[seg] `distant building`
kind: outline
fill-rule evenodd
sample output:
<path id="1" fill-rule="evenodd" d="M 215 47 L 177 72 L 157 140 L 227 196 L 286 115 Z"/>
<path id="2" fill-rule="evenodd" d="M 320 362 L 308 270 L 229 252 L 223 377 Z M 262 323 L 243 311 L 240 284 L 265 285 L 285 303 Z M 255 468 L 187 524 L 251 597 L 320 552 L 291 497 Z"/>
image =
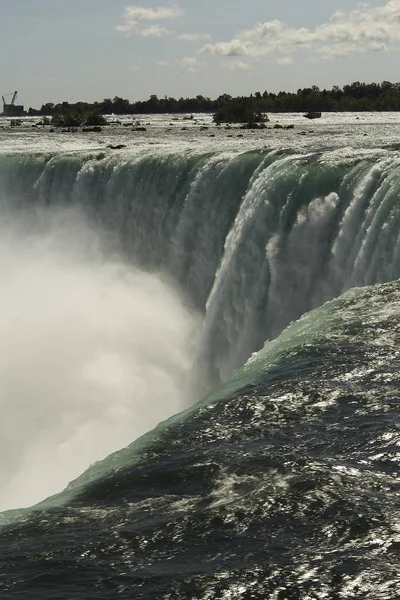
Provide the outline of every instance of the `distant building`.
<path id="1" fill-rule="evenodd" d="M 14 117 L 22 116 L 26 114 L 23 105 L 16 105 L 15 102 L 18 92 L 16 91 L 12 94 L 8 94 L 8 97 L 12 95 L 12 99 L 10 103 L 6 103 L 6 96 L 2 96 L 3 104 L 3 116 L 7 116 Z"/>
<path id="2" fill-rule="evenodd" d="M 24 106 L 22 105 L 3 104 L 3 116 L 11 116 L 16 117 L 25 115 Z"/>

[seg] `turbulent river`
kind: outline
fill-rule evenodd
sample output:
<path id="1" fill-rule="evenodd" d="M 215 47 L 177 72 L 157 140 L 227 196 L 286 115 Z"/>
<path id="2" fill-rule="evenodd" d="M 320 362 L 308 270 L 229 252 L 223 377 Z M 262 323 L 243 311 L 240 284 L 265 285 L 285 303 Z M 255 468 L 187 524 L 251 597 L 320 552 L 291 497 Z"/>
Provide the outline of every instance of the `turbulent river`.
<path id="1" fill-rule="evenodd" d="M 166 116 L 140 117 L 148 131 L 134 132 L 128 117 L 98 133 L 56 132 L 37 128 L 27 119 L 20 128 L 0 120 L 0 511 L 0 596 L 6 599 L 166 599 L 387 600 L 399 598 L 400 517 L 399 513 L 400 227 L 400 118 L 395 114 L 330 114 L 311 124 L 300 115 L 273 115 L 269 130 L 251 131 L 213 126 L 207 114 L 188 119 Z M 294 129 L 273 129 L 273 124 L 294 125 Z"/>

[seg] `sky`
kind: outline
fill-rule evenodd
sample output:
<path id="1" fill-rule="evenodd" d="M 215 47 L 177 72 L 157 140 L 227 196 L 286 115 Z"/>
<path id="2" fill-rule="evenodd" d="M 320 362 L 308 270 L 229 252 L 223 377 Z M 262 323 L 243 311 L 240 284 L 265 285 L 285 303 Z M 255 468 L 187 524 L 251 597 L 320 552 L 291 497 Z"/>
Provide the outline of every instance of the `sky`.
<path id="1" fill-rule="evenodd" d="M 214 98 L 221 94 L 244 95 L 256 92 L 295 91 L 299 88 L 316 85 L 322 89 L 358 81 L 372 82 L 399 81 L 400 19 L 400 0 L 373 0 L 361 3 L 356 0 L 180 0 L 173 2 L 142 0 L 137 4 L 124 0 L 0 0 L 0 96 L 18 90 L 20 103 L 37 108 L 46 102 L 98 101 L 119 96 L 133 101 L 147 98 L 151 95 L 181 97 L 201 95 Z"/>

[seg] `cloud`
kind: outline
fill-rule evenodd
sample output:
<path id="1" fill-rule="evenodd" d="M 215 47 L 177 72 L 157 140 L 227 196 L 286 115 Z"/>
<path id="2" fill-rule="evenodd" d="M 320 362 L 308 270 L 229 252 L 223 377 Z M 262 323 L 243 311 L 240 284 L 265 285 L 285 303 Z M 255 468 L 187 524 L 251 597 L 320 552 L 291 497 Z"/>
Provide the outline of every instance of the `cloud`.
<path id="1" fill-rule="evenodd" d="M 205 63 L 201 61 L 198 60 L 197 57 L 185 57 L 179 61 L 179 65 L 183 68 L 184 68 L 190 72 L 194 72 L 199 70 Z"/>
<path id="2" fill-rule="evenodd" d="M 278 58 L 277 57 L 277 61 L 275 61 L 279 64 L 285 65 L 289 65 L 293 63 L 293 59 L 290 57 L 286 56 Z"/>
<path id="3" fill-rule="evenodd" d="M 184 15 L 183 11 L 176 5 L 170 4 L 172 5 L 153 7 L 144 7 L 136 5 L 128 6 L 125 8 L 123 16 L 123 23 L 115 28 L 122 33 L 141 33 L 139 27 L 141 22 L 146 21 L 151 21 L 174 20 Z M 154 27 L 160 30 L 163 29 L 156 25 Z M 149 26 L 148 30 L 152 28 Z"/>
<path id="4" fill-rule="evenodd" d="M 238 60 L 235 60 L 225 63 L 224 62 L 224 66 L 232 70 L 245 70 L 252 69 L 250 65 L 242 61 Z"/>
<path id="5" fill-rule="evenodd" d="M 157 61 L 156 64 L 156 66 L 165 67 L 165 66 L 169 66 L 170 63 L 167 61 Z"/>
<path id="6" fill-rule="evenodd" d="M 323 51 L 318 57 L 323 60 L 328 60 L 337 59 L 359 52 L 356 44 L 352 43 L 342 43 L 340 44 L 335 44 L 331 46 L 326 47 Z"/>
<path id="7" fill-rule="evenodd" d="M 158 25 L 154 25 L 139 31 L 139 34 L 144 37 L 159 37 L 167 35 L 173 34 L 174 32 L 165 28 L 163 28 Z"/>
<path id="8" fill-rule="evenodd" d="M 180 40 L 191 42 L 196 41 L 206 41 L 211 39 L 211 37 L 209 34 L 191 33 L 185 33 L 177 36 Z"/>
<path id="9" fill-rule="evenodd" d="M 285 65 L 298 50 L 306 49 L 315 52 L 319 58 L 332 58 L 346 56 L 350 54 L 371 51 L 383 51 L 393 47 L 398 47 L 400 40 L 400 0 L 390 0 L 381 6 L 374 6 L 363 4 L 356 9 L 348 12 L 340 11 L 334 13 L 327 23 L 319 25 L 313 29 L 303 28 L 295 29 L 277 20 L 257 24 L 251 29 L 242 31 L 233 39 L 227 42 L 219 42 L 215 44 L 207 44 L 201 51 L 217 55 L 255 59 L 265 57 Z"/>

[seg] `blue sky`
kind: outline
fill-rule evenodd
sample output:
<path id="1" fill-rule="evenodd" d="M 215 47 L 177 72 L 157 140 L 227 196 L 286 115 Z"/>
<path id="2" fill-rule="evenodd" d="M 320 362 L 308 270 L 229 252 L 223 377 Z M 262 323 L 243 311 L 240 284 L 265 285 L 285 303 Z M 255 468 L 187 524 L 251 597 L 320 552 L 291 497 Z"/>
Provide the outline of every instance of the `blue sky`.
<path id="1" fill-rule="evenodd" d="M 20 103 L 36 107 L 47 101 L 93 101 L 118 95 L 133 100 L 144 99 L 153 94 L 179 97 L 200 94 L 214 98 L 223 93 L 242 94 L 258 91 L 294 91 L 301 87 L 316 85 L 322 88 L 358 81 L 399 81 L 400 19 L 400 0 L 371 0 L 368 4 L 350 0 L 184 0 L 173 2 L 142 0 L 137 4 L 122 0 L 0 0 L 1 13 L 0 32 L 0 95 L 18 89 Z"/>

